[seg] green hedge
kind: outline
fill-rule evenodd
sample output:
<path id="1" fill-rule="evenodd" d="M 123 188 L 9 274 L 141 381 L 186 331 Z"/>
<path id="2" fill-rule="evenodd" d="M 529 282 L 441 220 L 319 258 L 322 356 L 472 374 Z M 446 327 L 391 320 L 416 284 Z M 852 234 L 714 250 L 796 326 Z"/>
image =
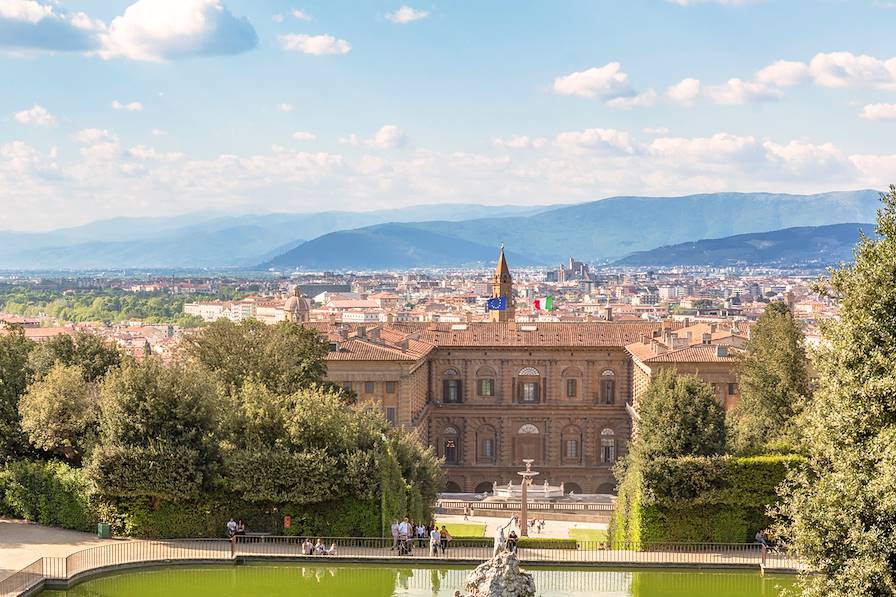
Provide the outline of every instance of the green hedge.
<path id="1" fill-rule="evenodd" d="M 684 542 L 729 542 L 736 543 L 752 541 L 756 531 L 771 524 L 765 512 L 778 500 L 777 490 L 790 468 L 804 465 L 806 459 L 797 455 L 772 455 L 736 458 L 729 456 L 664 458 L 630 467 L 620 487 L 616 513 L 610 531 L 610 541 L 615 546 L 629 545 L 637 547 L 649 543 Z"/>
<path id="2" fill-rule="evenodd" d="M 88 492 L 89 487 L 85 476 L 80 469 L 74 469 L 62 462 L 16 461 L 8 464 L 0 473 L 0 509 L 4 514 L 52 526 L 84 531 L 96 530 L 97 512 Z"/>
<path id="3" fill-rule="evenodd" d="M 562 538 L 534 537 L 520 537 L 518 540 L 518 547 L 523 548 L 556 549 L 579 549 L 579 543 L 576 539 Z M 494 544 L 494 538 L 472 537 L 453 537 L 449 546 L 458 547 L 492 547 Z"/>

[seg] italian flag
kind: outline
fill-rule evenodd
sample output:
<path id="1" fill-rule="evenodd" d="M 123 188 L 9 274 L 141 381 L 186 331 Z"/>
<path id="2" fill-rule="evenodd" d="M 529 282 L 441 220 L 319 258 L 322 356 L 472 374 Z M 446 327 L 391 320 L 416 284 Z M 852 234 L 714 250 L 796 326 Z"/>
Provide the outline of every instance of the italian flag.
<path id="1" fill-rule="evenodd" d="M 553 296 L 547 296 L 542 298 L 538 298 L 533 301 L 533 306 L 535 311 L 546 310 L 554 310 Z"/>

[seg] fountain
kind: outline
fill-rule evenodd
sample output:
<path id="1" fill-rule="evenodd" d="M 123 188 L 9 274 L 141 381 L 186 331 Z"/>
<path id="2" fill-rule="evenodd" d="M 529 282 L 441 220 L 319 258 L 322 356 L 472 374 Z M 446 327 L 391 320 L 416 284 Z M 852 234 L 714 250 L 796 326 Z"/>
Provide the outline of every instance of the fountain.
<path id="1" fill-rule="evenodd" d="M 480 565 L 468 575 L 464 585 L 464 597 L 534 597 L 536 593 L 534 581 L 532 575 L 521 569 L 516 554 L 510 551 L 502 550 L 489 560 Z M 454 597 L 460 597 L 462 592 L 456 591 Z"/>

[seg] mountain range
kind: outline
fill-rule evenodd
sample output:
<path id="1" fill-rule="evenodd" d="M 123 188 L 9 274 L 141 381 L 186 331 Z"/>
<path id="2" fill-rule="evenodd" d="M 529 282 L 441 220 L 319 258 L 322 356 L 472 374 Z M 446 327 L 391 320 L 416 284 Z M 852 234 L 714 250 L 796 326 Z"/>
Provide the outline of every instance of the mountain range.
<path id="1" fill-rule="evenodd" d="M 769 232 L 738 235 L 716 239 L 708 239 L 660 247 L 649 251 L 639 252 L 617 261 L 615 265 L 628 266 L 709 266 L 720 267 L 740 265 L 767 266 L 808 267 L 828 266 L 852 260 L 854 248 L 861 233 L 871 237 L 875 236 L 875 226 L 871 224 L 848 223 L 823 226 L 788 228 Z"/>
<path id="2" fill-rule="evenodd" d="M 805 195 L 758 193 L 719 193 L 672 197 L 615 197 L 573 205 L 533 206 L 461 204 L 418 205 L 399 209 L 358 212 L 226 215 L 205 213 L 153 218 L 116 218 L 44 233 L 0 232 L 0 269 L 246 268 L 367 270 L 467 265 L 492 262 L 499 243 L 505 243 L 515 265 L 557 263 L 572 255 L 581 260 L 609 263 L 640 252 L 701 239 L 720 239 L 735 235 L 769 232 L 786 228 L 873 221 L 879 202 L 877 191 L 866 190 Z"/>

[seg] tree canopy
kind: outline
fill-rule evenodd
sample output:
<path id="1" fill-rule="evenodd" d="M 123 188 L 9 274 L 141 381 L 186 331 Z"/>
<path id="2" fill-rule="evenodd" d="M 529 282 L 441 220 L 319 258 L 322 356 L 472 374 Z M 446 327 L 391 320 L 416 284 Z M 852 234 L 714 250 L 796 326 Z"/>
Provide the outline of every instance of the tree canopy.
<path id="1" fill-rule="evenodd" d="M 122 354 L 115 345 L 109 343 L 100 336 L 79 330 L 74 337 L 68 334 L 59 334 L 40 343 L 30 352 L 30 365 L 36 376 L 41 377 L 58 364 L 78 367 L 85 381 L 94 382 L 102 379 L 110 368 L 118 366 L 122 359 Z"/>
<path id="2" fill-rule="evenodd" d="M 804 406 L 809 390 L 804 337 L 798 323 L 786 303 L 777 301 L 768 304 L 764 312 L 753 326 L 746 350 L 738 365 L 740 400 L 729 414 L 728 437 L 731 448 L 737 452 L 755 451 L 772 442 L 781 441 L 797 444 L 799 433 L 795 423 Z"/>
<path id="3" fill-rule="evenodd" d="M 841 300 L 840 318 L 823 325 L 824 342 L 815 359 L 820 382 L 807 410 L 805 440 L 810 459 L 808 472 L 795 477 L 780 511 L 783 521 L 778 530 L 800 556 L 806 559 L 817 574 L 803 578 L 803 591 L 805 597 L 889 596 L 896 595 L 896 410 L 896 228 L 896 187 L 883 194 L 876 229 L 879 239 L 863 238 L 856 249 L 855 262 L 832 272 L 829 292 Z"/>
<path id="4" fill-rule="evenodd" d="M 639 457 L 649 460 L 661 457 L 694 456 L 709 456 L 723 453 L 725 442 L 725 424 L 723 410 L 710 386 L 697 377 L 689 375 L 679 375 L 671 369 L 662 369 L 651 381 L 639 404 L 639 419 L 633 449 Z"/>

